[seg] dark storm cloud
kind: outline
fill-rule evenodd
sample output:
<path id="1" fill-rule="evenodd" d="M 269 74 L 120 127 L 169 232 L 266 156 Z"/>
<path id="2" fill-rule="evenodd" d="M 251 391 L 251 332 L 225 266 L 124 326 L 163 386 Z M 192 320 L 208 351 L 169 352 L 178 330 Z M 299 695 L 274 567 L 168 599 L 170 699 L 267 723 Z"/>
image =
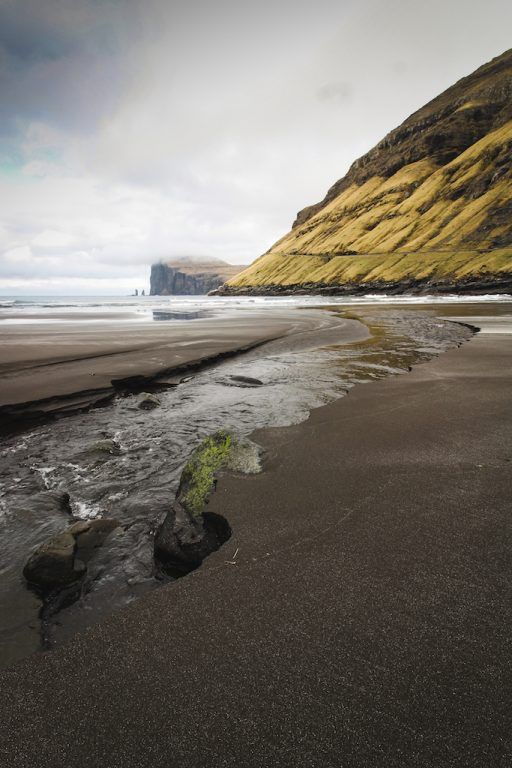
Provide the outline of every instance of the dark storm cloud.
<path id="1" fill-rule="evenodd" d="M 129 40 L 131 15 L 123 16 L 120 4 L 85 2 L 59 2 L 55 0 L 32 2 L 22 1 L 3 3 L 0 7 L 0 131 L 5 135 L 12 135 L 22 120 L 43 120 L 58 127 L 85 130 L 93 128 L 97 120 L 112 104 L 123 83 L 123 68 L 128 75 L 128 62 L 122 59 L 123 42 Z"/>

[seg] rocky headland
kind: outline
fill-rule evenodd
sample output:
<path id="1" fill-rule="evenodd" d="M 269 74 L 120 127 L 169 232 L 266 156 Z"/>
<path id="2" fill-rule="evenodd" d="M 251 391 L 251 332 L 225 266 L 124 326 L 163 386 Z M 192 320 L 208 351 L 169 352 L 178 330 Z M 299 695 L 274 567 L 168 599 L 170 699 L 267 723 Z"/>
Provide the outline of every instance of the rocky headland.
<path id="1" fill-rule="evenodd" d="M 355 161 L 346 175 L 331 187 L 322 201 L 300 210 L 290 232 L 280 239 L 270 250 L 220 289 L 220 293 L 384 293 L 504 293 L 512 291 L 512 204 L 510 198 L 512 168 L 512 50 L 507 51 L 464 78 L 408 118 L 363 157 Z"/>
<path id="2" fill-rule="evenodd" d="M 216 289 L 228 280 L 234 277 L 245 268 L 245 265 L 231 265 L 219 259 L 203 259 L 199 260 L 183 258 L 152 265 L 150 280 L 150 295 L 204 295 Z"/>

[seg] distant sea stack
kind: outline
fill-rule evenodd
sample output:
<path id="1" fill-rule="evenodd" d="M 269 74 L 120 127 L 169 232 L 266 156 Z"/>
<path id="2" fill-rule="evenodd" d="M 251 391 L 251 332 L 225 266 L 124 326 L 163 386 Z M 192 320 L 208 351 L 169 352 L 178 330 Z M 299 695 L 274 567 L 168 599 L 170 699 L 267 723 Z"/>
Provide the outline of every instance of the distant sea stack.
<path id="1" fill-rule="evenodd" d="M 150 290 L 150 295 L 200 295 L 205 294 L 217 288 L 244 269 L 246 265 L 231 265 L 219 259 L 199 259 L 184 257 L 167 262 L 155 264 L 151 267 Z"/>
<path id="2" fill-rule="evenodd" d="M 424 293 L 457 292 L 486 293 L 512 292 L 512 49 L 465 77 L 415 113 L 352 166 L 345 177 L 333 184 L 322 201 L 300 211 L 290 232 L 280 239 L 270 250 L 220 289 L 222 293 L 284 293 L 307 292 L 337 293 L 402 292 Z"/>

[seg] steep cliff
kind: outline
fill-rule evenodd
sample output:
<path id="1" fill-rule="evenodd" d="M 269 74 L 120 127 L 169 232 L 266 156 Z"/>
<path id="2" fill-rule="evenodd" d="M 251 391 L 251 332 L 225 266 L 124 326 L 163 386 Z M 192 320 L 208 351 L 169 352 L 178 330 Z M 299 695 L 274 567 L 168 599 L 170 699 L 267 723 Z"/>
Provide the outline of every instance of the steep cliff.
<path id="1" fill-rule="evenodd" d="M 199 261 L 185 258 L 163 263 L 155 264 L 151 267 L 150 286 L 150 295 L 200 295 L 205 294 L 217 288 L 245 268 L 244 266 L 232 265 L 216 259 Z"/>
<path id="2" fill-rule="evenodd" d="M 334 184 L 322 201 L 300 211 L 290 232 L 248 268 L 227 283 L 222 292 L 253 292 L 258 293 L 320 290 L 330 292 L 406 291 L 512 291 L 512 49 L 461 80 L 410 117 L 351 167 L 346 176 Z"/>

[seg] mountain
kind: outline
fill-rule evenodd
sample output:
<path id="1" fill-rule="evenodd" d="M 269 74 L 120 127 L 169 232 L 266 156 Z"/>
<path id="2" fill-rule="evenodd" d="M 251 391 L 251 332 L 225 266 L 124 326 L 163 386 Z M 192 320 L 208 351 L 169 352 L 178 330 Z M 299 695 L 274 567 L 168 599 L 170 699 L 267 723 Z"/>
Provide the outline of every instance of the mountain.
<path id="1" fill-rule="evenodd" d="M 346 175 L 331 187 L 323 200 L 300 211 L 290 231 L 266 253 L 221 288 L 223 293 L 270 293 L 316 291 L 329 293 L 386 292 L 512 292 L 512 49 L 465 77 L 412 115 L 351 167 Z"/>
<path id="2" fill-rule="evenodd" d="M 231 265 L 219 259 L 213 258 L 181 257 L 168 262 L 155 264 L 151 267 L 150 286 L 150 295 L 191 295 L 206 294 L 215 289 L 244 269 L 245 265 Z"/>

